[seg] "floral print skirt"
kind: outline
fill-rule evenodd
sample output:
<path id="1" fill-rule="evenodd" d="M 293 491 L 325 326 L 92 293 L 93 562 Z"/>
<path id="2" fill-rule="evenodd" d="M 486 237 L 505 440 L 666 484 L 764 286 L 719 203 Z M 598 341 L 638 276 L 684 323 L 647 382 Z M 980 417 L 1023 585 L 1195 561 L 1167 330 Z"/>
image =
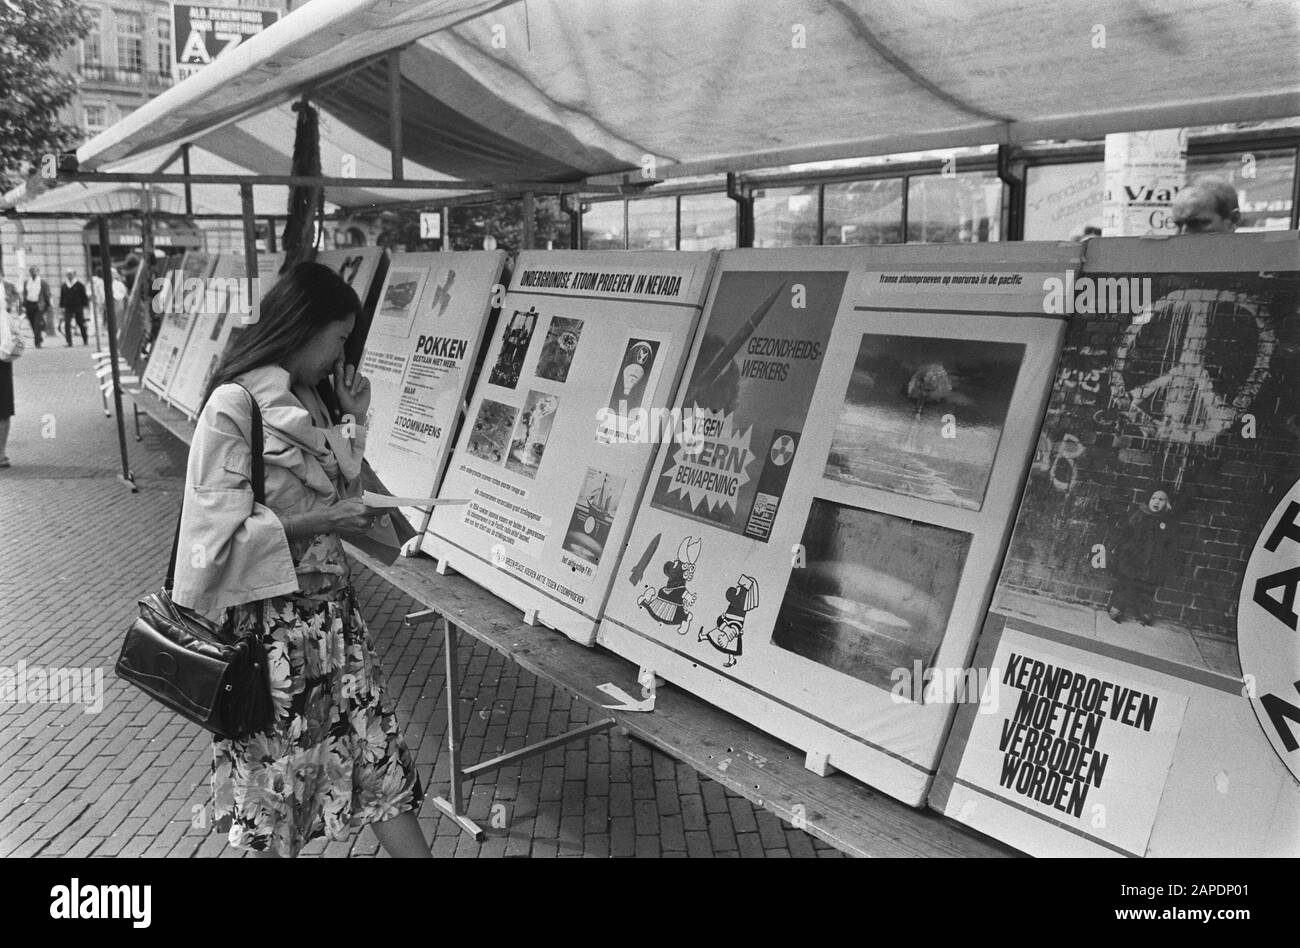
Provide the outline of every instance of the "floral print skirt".
<path id="1" fill-rule="evenodd" d="M 292 858 L 310 841 L 322 837 L 345 839 L 352 829 L 417 809 L 423 797 L 414 762 L 384 688 L 383 675 L 351 584 L 345 581 L 313 595 L 295 594 L 266 600 L 263 635 L 276 714 L 274 726 L 240 741 L 214 739 L 211 783 L 216 824 L 233 846 Z M 227 617 L 238 631 L 256 627 L 258 605 L 232 607 Z"/>

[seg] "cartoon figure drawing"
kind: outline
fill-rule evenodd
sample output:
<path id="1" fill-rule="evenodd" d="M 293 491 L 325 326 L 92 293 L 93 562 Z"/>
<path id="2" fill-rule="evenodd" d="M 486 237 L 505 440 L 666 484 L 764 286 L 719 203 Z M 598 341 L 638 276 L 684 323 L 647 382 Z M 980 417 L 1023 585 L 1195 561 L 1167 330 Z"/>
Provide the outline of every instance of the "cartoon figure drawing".
<path id="1" fill-rule="evenodd" d="M 751 576 L 742 573 L 735 584 L 727 589 L 725 596 L 727 604 L 724 614 L 717 616 L 715 628 L 707 631 L 701 626 L 698 635 L 698 641 L 708 641 L 713 647 L 727 656 L 724 667 L 733 667 L 736 663 L 736 658 L 742 654 L 743 631 L 746 614 L 759 606 L 759 591 L 757 581 Z"/>
<path id="2" fill-rule="evenodd" d="M 668 581 L 656 593 L 652 586 L 646 586 L 637 601 L 638 606 L 644 607 L 657 622 L 667 625 L 676 625 L 679 634 L 686 634 L 692 618 L 691 608 L 695 603 L 698 596 L 688 590 L 686 584 L 693 580 L 701 543 L 700 538 L 686 537 L 679 546 L 675 559 L 664 563 L 662 568 Z"/>

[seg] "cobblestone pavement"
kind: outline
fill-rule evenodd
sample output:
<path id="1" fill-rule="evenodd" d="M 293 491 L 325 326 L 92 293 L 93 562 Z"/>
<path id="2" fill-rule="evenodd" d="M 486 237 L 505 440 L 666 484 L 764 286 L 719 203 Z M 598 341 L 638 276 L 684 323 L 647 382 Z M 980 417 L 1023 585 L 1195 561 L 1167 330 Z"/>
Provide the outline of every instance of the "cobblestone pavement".
<path id="1" fill-rule="evenodd" d="M 148 419 L 139 444 L 128 427 L 130 460 L 141 491 L 133 495 L 120 480 L 115 424 L 104 415 L 87 348 L 66 349 L 60 339 L 37 351 L 30 347 L 14 368 L 17 407 L 7 451 L 15 466 L 0 473 L 0 667 L 89 669 L 102 677 L 102 710 L 80 704 L 0 703 L 0 856 L 243 856 L 205 825 L 210 750 L 205 734 L 114 677 L 116 652 L 139 595 L 160 584 L 174 526 L 185 464 L 184 446 Z M 436 856 L 628 856 L 841 856 L 838 852 L 673 759 L 634 740 L 609 732 L 546 754 L 467 785 L 469 815 L 486 828 L 487 838 L 476 844 L 426 802 L 420 821 Z M 409 631 L 400 620 L 418 604 L 371 572 L 359 569 L 358 592 L 430 796 L 447 793 L 446 720 L 441 635 L 428 626 Z M 553 735 L 588 720 L 588 708 L 478 644 L 460 649 L 464 687 L 465 753 L 471 761 Z M 374 835 L 362 830 L 343 841 L 313 843 L 306 854 L 380 856 Z"/>

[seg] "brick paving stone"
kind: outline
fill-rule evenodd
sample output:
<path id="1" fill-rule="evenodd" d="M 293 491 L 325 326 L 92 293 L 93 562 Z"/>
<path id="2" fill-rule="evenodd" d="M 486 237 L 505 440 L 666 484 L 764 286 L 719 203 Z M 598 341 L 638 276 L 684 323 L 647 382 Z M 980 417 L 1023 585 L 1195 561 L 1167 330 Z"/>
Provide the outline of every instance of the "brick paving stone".
<path id="1" fill-rule="evenodd" d="M 736 835 L 740 856 L 747 858 L 762 858 L 765 854 L 763 843 L 757 832 L 743 832 Z"/>
<path id="2" fill-rule="evenodd" d="M 638 835 L 654 834 L 659 826 L 659 815 L 654 800 L 637 800 L 634 805 L 634 818 Z"/>
<path id="3" fill-rule="evenodd" d="M 737 833 L 748 833 L 757 832 L 758 827 L 752 804 L 748 801 L 741 797 L 731 797 L 728 801 L 729 810 L 734 828 Z"/>
<path id="4" fill-rule="evenodd" d="M 675 780 L 671 779 L 657 780 L 655 784 L 655 796 L 658 812 L 665 816 L 675 816 L 681 813 L 680 795 Z"/>
<path id="5" fill-rule="evenodd" d="M 634 820 L 630 817 L 615 817 L 610 822 L 610 853 L 612 857 L 627 857 L 635 855 L 635 827 Z"/>
<path id="6" fill-rule="evenodd" d="M 726 793 L 723 785 L 710 781 L 702 784 L 701 789 L 706 811 L 711 814 L 727 812 L 728 808 Z"/>
<path id="7" fill-rule="evenodd" d="M 691 831 L 703 831 L 707 829 L 707 818 L 702 796 L 695 794 L 685 794 L 679 797 L 679 802 L 681 806 L 681 814 L 685 829 Z"/>
<path id="8" fill-rule="evenodd" d="M 812 844 L 812 837 L 802 831 L 790 829 L 785 832 L 786 841 L 792 857 L 801 858 L 816 858 L 816 853 Z"/>
<path id="9" fill-rule="evenodd" d="M 632 788 L 634 799 L 653 799 L 656 793 L 653 773 L 653 769 L 647 765 L 633 765 L 632 770 Z"/>
<path id="10" fill-rule="evenodd" d="M 711 842 L 707 833 L 695 831 L 690 831 L 685 833 L 687 849 L 688 854 L 693 858 L 708 857 L 713 856 L 713 850 Z"/>
<path id="11" fill-rule="evenodd" d="M 780 848 L 785 849 L 786 845 L 784 829 L 778 817 L 767 811 L 756 813 L 756 819 L 764 847 L 770 849 Z"/>
<path id="12" fill-rule="evenodd" d="M 141 420 L 142 441 L 127 440 L 139 492 L 131 493 L 119 483 L 115 423 L 104 418 L 85 349 L 47 349 L 25 360 L 14 374 L 18 406 L 8 445 L 16 466 L 4 472 L 0 503 L 0 616 L 0 663 L 103 669 L 103 711 L 89 715 L 81 705 L 45 703 L 6 707 L 0 721 L 6 768 L 0 775 L 0 855 L 129 855 L 242 858 L 222 834 L 191 827 L 192 806 L 207 809 L 212 746 L 207 735 L 112 675 L 121 631 L 135 614 L 135 599 L 160 581 L 185 471 L 186 447 L 145 416 Z M 687 766 L 618 731 L 607 731 L 511 766 L 468 786 L 469 813 L 486 826 L 498 805 L 509 827 L 474 845 L 452 822 L 425 811 L 420 823 L 439 854 L 486 858 L 556 855 L 712 854 L 719 844 L 732 844 L 735 830 L 757 827 L 759 842 L 784 854 L 840 854 L 781 823 Z M 356 588 L 421 776 L 432 797 L 447 788 L 445 679 L 441 622 L 406 628 L 401 619 L 421 606 L 368 570 L 356 570 Z M 462 638 L 460 703 L 467 762 L 551 737 L 594 719 L 589 706 L 505 660 L 500 654 L 466 636 Z M 380 852 L 372 832 L 362 830 L 341 841 L 316 840 L 303 854 L 371 858 Z M 51 412 L 59 418 L 58 438 L 41 438 L 39 418 Z M 51 587 L 44 564 L 58 562 L 58 589 Z M 726 814 L 726 827 L 715 827 L 711 818 Z"/>
<path id="13" fill-rule="evenodd" d="M 683 822 L 680 816 L 663 816 L 659 822 L 661 844 L 664 851 L 686 850 L 686 845 Z"/>

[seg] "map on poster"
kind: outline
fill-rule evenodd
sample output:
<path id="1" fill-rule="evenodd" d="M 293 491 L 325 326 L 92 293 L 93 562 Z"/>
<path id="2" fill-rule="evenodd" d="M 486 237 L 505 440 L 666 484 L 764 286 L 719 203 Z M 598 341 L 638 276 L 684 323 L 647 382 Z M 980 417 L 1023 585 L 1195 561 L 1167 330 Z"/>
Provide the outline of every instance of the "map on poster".
<path id="1" fill-rule="evenodd" d="M 937 671 L 964 665 L 993 585 L 996 558 L 1008 531 L 1018 481 L 1031 458 L 1034 419 L 1044 405 L 1063 322 L 1043 312 L 1040 282 L 1077 259 L 1072 248 L 920 248 L 724 251 L 675 410 L 682 419 L 680 436 L 663 445 L 607 606 L 598 639 L 605 647 L 910 804 L 923 801 L 954 706 L 928 700 L 921 684 Z"/>
<path id="2" fill-rule="evenodd" d="M 1294 603 L 1300 569 L 1300 541 L 1291 540 L 1300 468 L 1300 296 L 1296 236 L 1247 235 L 1161 241 L 1110 238 L 1088 243 L 1088 266 L 1047 288 L 1046 303 L 1073 315 L 988 620 L 1033 635 L 1039 654 L 1064 644 L 1120 662 L 1136 691 L 1182 690 L 1188 707 L 1165 786 L 1135 786 L 1124 806 L 1154 812 L 1148 848 L 1120 847 L 1153 855 L 1279 854 L 1278 839 L 1300 839 L 1300 708 L 1294 686 L 1300 675 Z M 1053 821 L 1025 820 L 1018 810 L 984 803 L 974 824 L 1019 846 L 1055 853 L 1076 852 L 1081 838 L 1104 848 L 1116 844 L 1110 834 L 1085 824 L 1059 833 Z M 1004 795 L 998 778 L 985 769 L 970 770 L 966 758 L 989 752 L 977 721 L 964 744 L 962 713 L 943 767 L 968 783 L 959 793 Z M 957 788 L 935 804 L 960 816 Z M 1233 773 L 1234 793 L 1215 788 L 1219 773 Z"/>
<path id="3" fill-rule="evenodd" d="M 381 491 L 395 496 L 434 497 L 454 437 L 491 306 L 492 288 L 499 280 L 506 256 L 501 252 L 394 254 L 367 340 L 360 371 L 370 380 L 372 396 L 367 425 L 366 459 Z M 424 520 L 423 512 L 403 507 L 403 514 L 418 527 Z"/>
<path id="4" fill-rule="evenodd" d="M 199 318 L 198 313 L 202 306 L 203 292 L 184 293 L 185 287 L 204 287 L 218 258 L 204 252 L 190 252 L 185 255 L 180 269 L 168 272 L 157 297 L 164 308 L 158 334 L 154 341 L 143 379 L 144 386 L 161 398 L 165 396 L 176 376 L 194 325 Z M 144 325 L 148 326 L 149 294 L 145 293 L 141 281 L 137 280 L 132 292 L 129 312 L 134 320 L 137 308 L 143 313 Z"/>
<path id="5" fill-rule="evenodd" d="M 436 508 L 422 548 L 464 575 L 582 643 L 591 643 L 660 432 L 672 428 L 666 412 L 697 322 L 713 259 L 712 253 L 525 253 L 520 256 L 487 349 L 483 370 L 439 496 L 470 499 L 466 506 Z M 396 314 L 390 321 L 396 332 L 406 319 Z M 386 321 L 381 308 L 373 332 Z"/>

